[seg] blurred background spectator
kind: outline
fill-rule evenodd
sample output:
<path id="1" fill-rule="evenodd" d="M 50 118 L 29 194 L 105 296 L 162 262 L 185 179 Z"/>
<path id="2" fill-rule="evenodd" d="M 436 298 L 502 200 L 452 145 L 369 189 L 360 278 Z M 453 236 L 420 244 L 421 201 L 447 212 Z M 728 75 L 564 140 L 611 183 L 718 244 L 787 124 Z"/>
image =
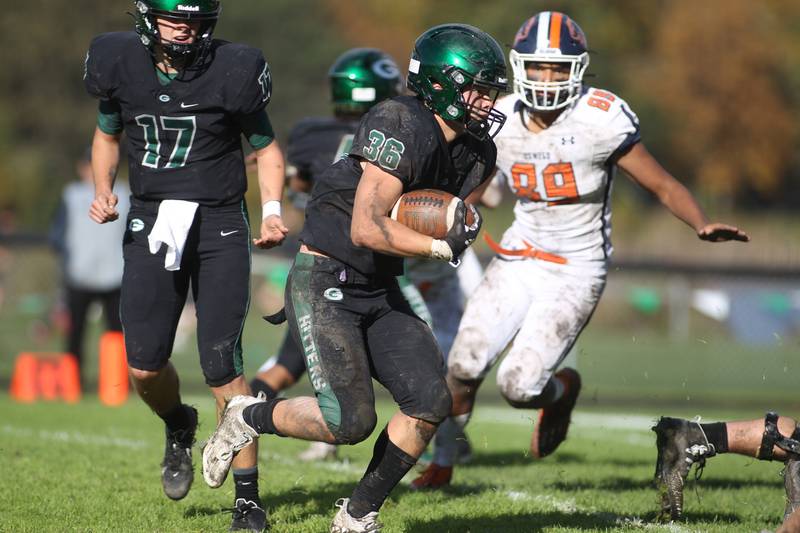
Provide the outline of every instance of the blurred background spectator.
<path id="1" fill-rule="evenodd" d="M 61 196 L 61 201 L 49 233 L 49 241 L 60 257 L 64 301 L 67 320 L 65 351 L 74 355 L 77 359 L 83 375 L 84 339 L 88 314 L 93 302 L 101 302 L 107 330 L 112 331 L 121 331 L 119 312 L 120 290 L 123 269 L 122 246 L 130 194 L 127 183 L 117 181 L 113 190 L 119 197 L 118 210 L 121 218 L 114 223 L 103 225 L 95 224 L 88 216 L 88 209 L 94 198 L 94 188 L 91 164 L 91 152 L 88 148 L 75 163 L 77 179 L 66 185 Z"/>

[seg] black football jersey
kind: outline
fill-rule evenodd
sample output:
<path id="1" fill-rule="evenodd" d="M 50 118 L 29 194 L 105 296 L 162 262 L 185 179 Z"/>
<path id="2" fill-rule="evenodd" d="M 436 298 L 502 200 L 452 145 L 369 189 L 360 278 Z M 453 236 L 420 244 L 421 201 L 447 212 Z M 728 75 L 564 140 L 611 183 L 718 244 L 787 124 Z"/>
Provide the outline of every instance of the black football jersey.
<path id="1" fill-rule="evenodd" d="M 363 116 L 353 141 L 349 156 L 330 167 L 314 185 L 311 200 L 306 210 L 306 221 L 299 240 L 351 266 L 363 274 L 370 276 L 395 276 L 403 273 L 403 258 L 379 253 L 367 248 L 355 246 L 349 237 L 355 193 L 362 173 L 360 162 L 366 160 L 398 178 L 403 183 L 403 192 L 429 188 L 447 191 L 463 199 L 492 175 L 496 159 L 496 147 L 491 139 L 479 140 L 467 134 L 461 135 L 449 145 L 434 115 L 418 98 L 411 96 L 399 96 L 379 103 Z"/>
<path id="2" fill-rule="evenodd" d="M 87 55 L 84 79 L 87 90 L 93 96 L 119 104 L 127 142 L 130 186 L 134 197 L 149 200 L 175 199 L 195 201 L 205 205 L 223 205 L 241 201 L 247 186 L 242 152 L 240 119 L 263 110 L 269 100 L 271 83 L 268 67 L 260 51 L 244 45 L 215 40 L 202 67 L 190 69 L 166 86 L 160 84 L 151 55 L 133 31 L 101 34 L 93 40 Z"/>
<path id="3" fill-rule="evenodd" d="M 296 168 L 300 177 L 313 183 L 334 163 L 348 154 L 352 145 L 354 136 L 358 126 L 358 121 L 348 121 L 330 117 L 311 117 L 300 120 L 289 133 L 286 155 L 287 162 Z"/>

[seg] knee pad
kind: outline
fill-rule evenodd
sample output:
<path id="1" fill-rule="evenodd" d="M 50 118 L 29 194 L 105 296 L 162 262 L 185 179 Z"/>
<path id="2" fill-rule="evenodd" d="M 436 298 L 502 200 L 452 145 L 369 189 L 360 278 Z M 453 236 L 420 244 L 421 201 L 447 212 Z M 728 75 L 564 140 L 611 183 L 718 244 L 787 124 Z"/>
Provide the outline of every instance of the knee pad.
<path id="1" fill-rule="evenodd" d="M 483 378 L 488 370 L 491 358 L 488 353 L 489 347 L 489 342 L 485 335 L 478 328 L 468 327 L 459 331 L 456 337 L 451 350 L 447 358 L 448 372 L 459 380 L 470 381 Z"/>
<path id="2" fill-rule="evenodd" d="M 338 425 L 332 424 L 330 420 L 326 418 L 325 421 L 329 429 L 336 439 L 336 444 L 356 444 L 363 441 L 370 436 L 377 423 L 377 415 L 373 407 L 369 405 L 363 405 L 341 413 L 341 418 Z"/>
<path id="3" fill-rule="evenodd" d="M 452 397 L 444 379 L 438 379 L 437 381 L 421 388 L 418 394 L 406 405 L 401 406 L 401 411 L 406 415 L 410 417 L 415 418 L 437 425 L 450 415 L 452 404 Z"/>
<path id="4" fill-rule="evenodd" d="M 539 356 L 532 350 L 524 348 L 522 353 L 516 358 L 517 362 L 524 361 L 525 365 L 504 362 L 500 367 L 497 374 L 497 384 L 501 394 L 512 406 L 527 407 L 541 395 L 553 372 L 544 367 Z"/>
<path id="5" fill-rule="evenodd" d="M 771 411 L 766 413 L 765 418 L 765 428 L 760 447 L 756 458 L 762 460 L 773 460 L 773 455 L 774 447 L 776 446 L 788 453 L 800 458 L 800 426 L 797 426 L 791 436 L 787 437 L 781 434 L 777 427 L 777 423 L 779 416 L 776 412 Z"/>

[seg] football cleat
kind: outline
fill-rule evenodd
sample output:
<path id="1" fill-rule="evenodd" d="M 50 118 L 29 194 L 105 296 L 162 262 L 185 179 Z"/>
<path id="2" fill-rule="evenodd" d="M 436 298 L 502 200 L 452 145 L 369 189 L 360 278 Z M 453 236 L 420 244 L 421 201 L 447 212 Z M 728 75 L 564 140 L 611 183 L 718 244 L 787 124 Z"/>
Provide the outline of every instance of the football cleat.
<path id="1" fill-rule="evenodd" d="M 530 448 L 533 457 L 542 458 L 552 454 L 566 438 L 571 418 L 571 414 L 581 389 L 581 379 L 579 373 L 571 368 L 564 368 L 555 373 L 554 378 L 560 380 L 564 386 L 564 391 L 562 397 L 552 404 L 541 409 L 538 422 L 534 428 Z"/>
<path id="2" fill-rule="evenodd" d="M 784 516 L 784 521 L 788 520 L 789 516 L 794 512 L 800 509 L 800 458 L 792 458 L 786 462 L 784 470 L 784 481 L 786 493 L 786 506 Z"/>
<path id="3" fill-rule="evenodd" d="M 193 481 L 193 467 L 191 449 L 194 443 L 198 420 L 197 410 L 190 406 L 183 406 L 189 409 L 191 424 L 189 428 L 173 432 L 166 431 L 166 439 L 164 456 L 162 464 L 162 486 L 165 494 L 172 500 L 180 500 L 188 494 Z"/>
<path id="4" fill-rule="evenodd" d="M 683 512 L 683 490 L 691 465 L 697 464 L 697 480 L 702 473 L 706 459 L 716 455 L 715 447 L 709 443 L 699 423 L 681 419 L 662 417 L 652 429 L 657 434 L 657 459 L 655 477 L 661 493 L 661 518 L 675 520 L 681 519 Z"/>
<path id="5" fill-rule="evenodd" d="M 431 462 L 430 465 L 424 470 L 422 474 L 411 482 L 410 488 L 413 490 L 435 490 L 450 484 L 453 472 L 453 467 L 441 466 Z"/>
<path id="6" fill-rule="evenodd" d="M 308 462 L 331 460 L 337 460 L 337 446 L 323 442 L 312 442 L 307 449 L 299 454 L 298 457 L 301 461 Z"/>
<path id="7" fill-rule="evenodd" d="M 357 518 L 350 515 L 347 509 L 349 498 L 341 498 L 335 504 L 339 509 L 331 524 L 330 533 L 364 533 L 381 532 L 383 525 L 377 520 L 379 512 L 371 512 L 361 518 Z"/>
<path id="8" fill-rule="evenodd" d="M 242 414 L 245 408 L 252 405 L 265 402 L 264 398 L 240 395 L 228 401 L 215 431 L 203 448 L 203 478 L 211 488 L 217 488 L 222 485 L 226 478 L 235 454 L 248 445 L 259 435 L 257 431 L 246 423 L 243 419 Z"/>
<path id="9" fill-rule="evenodd" d="M 237 498 L 234 505 L 232 522 L 229 531 L 248 531 L 260 533 L 267 530 L 268 524 L 267 513 L 258 503 L 242 498 Z"/>

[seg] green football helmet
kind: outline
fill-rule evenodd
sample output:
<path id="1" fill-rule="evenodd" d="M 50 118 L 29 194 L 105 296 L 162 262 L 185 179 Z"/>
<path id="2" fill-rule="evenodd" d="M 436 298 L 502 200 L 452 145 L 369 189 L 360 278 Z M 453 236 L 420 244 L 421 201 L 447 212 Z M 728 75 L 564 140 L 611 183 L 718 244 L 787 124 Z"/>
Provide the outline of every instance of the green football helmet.
<path id="1" fill-rule="evenodd" d="M 136 0 L 134 16 L 135 22 L 135 29 L 143 44 L 154 54 L 154 46 L 160 46 L 164 53 L 172 60 L 187 63 L 195 62 L 206 54 L 211 45 L 213 32 L 221 9 L 219 0 Z M 161 38 L 156 21 L 156 17 L 168 18 L 201 23 L 197 38 L 190 44 L 167 41 Z"/>
<path id="2" fill-rule="evenodd" d="M 462 93 L 471 88 L 488 90 L 495 100 L 499 93 L 508 91 L 508 84 L 505 55 L 501 47 L 491 36 L 477 28 L 463 24 L 444 24 L 429 29 L 416 39 L 409 66 L 408 87 L 418 95 L 433 112 L 448 120 L 463 121 L 468 132 L 479 138 L 486 138 L 491 132 L 496 133 L 505 121 L 505 115 L 494 109 L 488 112 L 476 113 L 482 117 L 477 119 L 471 105 L 464 101 Z"/>
<path id="3" fill-rule="evenodd" d="M 387 54 L 379 49 L 369 48 L 356 48 L 347 51 L 336 59 L 329 71 L 331 97 L 335 114 L 363 114 L 380 101 L 401 94 L 403 79 L 399 69 L 394 60 Z"/>

